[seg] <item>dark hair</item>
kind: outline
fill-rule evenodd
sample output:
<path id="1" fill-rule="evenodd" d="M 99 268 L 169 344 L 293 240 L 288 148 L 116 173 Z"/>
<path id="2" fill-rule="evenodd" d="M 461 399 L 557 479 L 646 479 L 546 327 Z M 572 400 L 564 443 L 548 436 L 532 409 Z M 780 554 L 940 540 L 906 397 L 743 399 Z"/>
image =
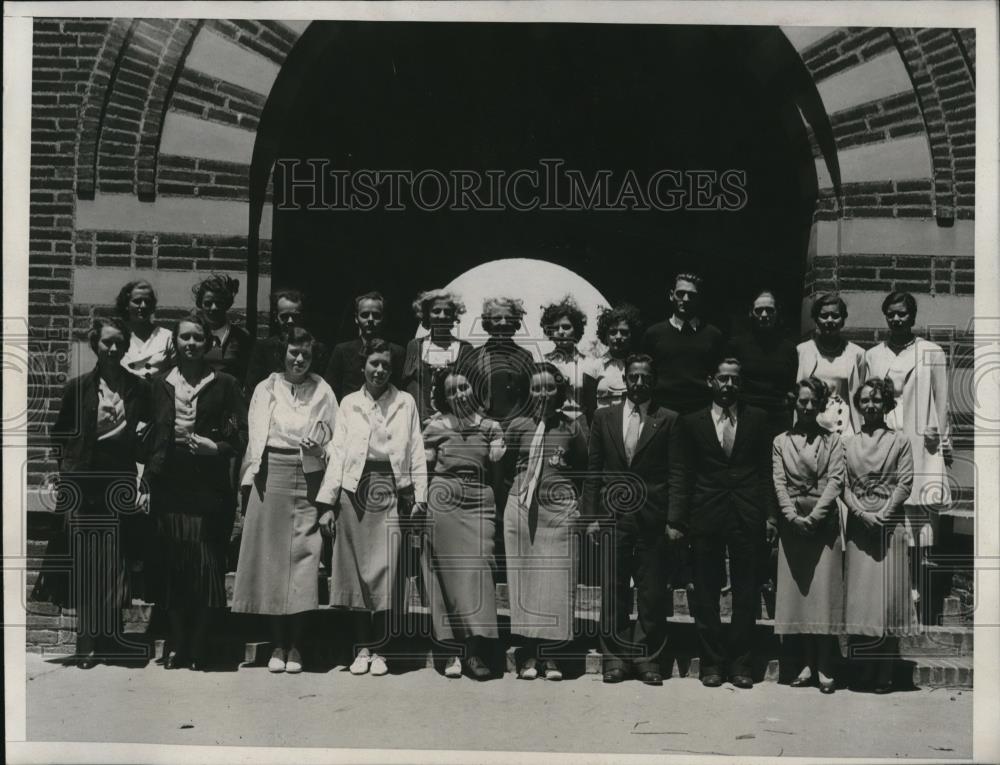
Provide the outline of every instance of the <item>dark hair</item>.
<path id="1" fill-rule="evenodd" d="M 736 357 L 730 354 L 731 355 L 724 355 L 718 358 L 709 376 L 713 376 L 718 373 L 719 368 L 724 364 L 731 364 L 739 366 L 742 373 L 742 362 Z"/>
<path id="2" fill-rule="evenodd" d="M 572 324 L 575 338 L 578 342 L 582 337 L 584 329 L 587 322 L 587 317 L 572 296 L 566 295 L 558 302 L 542 306 L 541 323 L 544 332 L 547 338 L 551 339 L 554 325 L 561 317 L 567 317 Z"/>
<path id="3" fill-rule="evenodd" d="M 847 319 L 848 315 L 847 305 L 837 292 L 830 292 L 819 295 L 812 303 L 810 314 L 813 321 L 817 321 L 821 308 L 830 305 L 836 305 L 845 320 Z"/>
<path id="4" fill-rule="evenodd" d="M 533 363 L 529 378 L 535 375 L 542 374 L 551 374 L 556 383 L 559 394 L 561 398 L 557 408 L 562 407 L 569 397 L 570 389 L 570 381 L 555 365 L 548 361 L 542 361 Z"/>
<path id="5" fill-rule="evenodd" d="M 363 350 L 364 359 L 366 363 L 370 356 L 377 354 L 389 354 L 391 364 L 391 344 L 385 339 L 376 337 L 369 340 L 365 343 Z"/>
<path id="6" fill-rule="evenodd" d="M 768 295 L 773 299 L 776 313 L 780 313 L 781 309 L 781 305 L 775 290 L 765 286 L 754 291 L 751 301 L 751 313 L 753 309 L 753 303 L 763 295 Z"/>
<path id="7" fill-rule="evenodd" d="M 656 366 L 655 361 L 651 355 L 644 353 L 632 353 L 625 359 L 624 372 L 626 377 L 631 366 L 634 364 L 644 363 L 649 365 L 655 377 L 656 371 Z"/>
<path id="8" fill-rule="evenodd" d="M 140 279 L 128 282 L 122 287 L 116 299 L 116 312 L 123 318 L 128 319 L 128 306 L 131 299 L 132 292 L 139 287 L 147 288 L 149 291 L 154 311 L 157 305 L 156 293 L 149 281 L 145 279 Z"/>
<path id="9" fill-rule="evenodd" d="M 686 281 L 692 283 L 696 288 L 700 290 L 705 280 L 700 275 L 689 272 L 683 272 L 675 274 L 672 283 L 671 291 L 675 290 L 678 281 Z"/>
<path id="10" fill-rule="evenodd" d="M 447 401 L 445 390 L 445 385 L 448 377 L 453 376 L 457 376 L 468 377 L 463 369 L 452 366 L 447 366 L 434 371 L 432 380 L 431 397 L 431 402 L 435 410 L 444 413 L 451 413 L 451 408 Z M 475 402 L 478 410 L 478 402 Z"/>
<path id="11" fill-rule="evenodd" d="M 224 274 L 213 274 L 195 284 L 192 288 L 196 306 L 200 309 L 206 292 L 211 292 L 226 298 L 226 310 L 232 307 L 239 289 L 240 281 Z"/>
<path id="12" fill-rule="evenodd" d="M 287 330 L 283 330 L 279 336 L 280 340 L 275 349 L 275 369 L 280 370 L 285 369 L 285 361 L 289 347 L 306 345 L 313 346 L 315 342 L 314 336 L 307 330 L 300 326 L 295 326 Z M 311 359 L 309 370 L 312 370 L 312 363 L 316 359 Z"/>
<path id="13" fill-rule="evenodd" d="M 172 330 L 172 335 L 175 346 L 177 345 L 180 325 L 183 323 L 192 323 L 198 325 L 202 330 L 205 336 L 205 348 L 206 352 L 210 350 L 214 341 L 214 336 L 209 325 L 204 317 L 200 312 L 192 311 L 177 321 Z"/>
<path id="14" fill-rule="evenodd" d="M 384 313 L 386 309 L 386 304 L 385 299 L 381 293 L 377 291 L 371 291 L 358 296 L 354 300 L 354 313 L 356 314 L 360 307 L 360 302 L 367 300 L 377 301 L 381 303 L 383 312 Z"/>
<path id="15" fill-rule="evenodd" d="M 790 408 L 794 410 L 800 389 L 805 388 L 809 389 L 813 394 L 816 401 L 818 411 L 824 411 L 830 396 L 830 392 L 826 383 L 820 379 L 814 376 L 801 379 L 797 382 L 792 390 L 788 393 L 787 397 Z"/>
<path id="16" fill-rule="evenodd" d="M 596 334 L 601 343 L 608 345 L 608 336 L 612 327 L 623 321 L 627 323 L 631 332 L 631 343 L 633 347 L 637 344 L 643 326 L 638 308 L 628 303 L 621 303 L 612 308 L 604 308 L 600 309 L 597 320 Z"/>
<path id="17" fill-rule="evenodd" d="M 915 320 L 917 312 L 917 302 L 913 295 L 909 292 L 893 291 L 886 296 L 882 303 L 881 308 L 883 314 L 885 315 L 891 305 L 902 302 L 910 313 L 911 319 Z"/>
<path id="18" fill-rule="evenodd" d="M 297 303 L 305 309 L 305 297 L 302 291 L 292 288 L 280 288 L 270 292 L 270 310 L 272 318 L 276 317 L 278 300 L 283 299 Z"/>
<path id="19" fill-rule="evenodd" d="M 867 380 L 856 390 L 852 398 L 855 409 L 860 410 L 860 399 L 862 391 L 866 388 L 869 388 L 880 393 L 882 398 L 883 412 L 886 413 L 895 408 L 896 403 L 894 386 L 892 381 L 889 377 L 883 378 L 876 377 Z"/>
<path id="20" fill-rule="evenodd" d="M 115 316 L 107 318 L 95 318 L 88 332 L 88 341 L 92 351 L 97 352 L 97 345 L 104 327 L 113 327 L 119 331 L 123 336 L 126 344 L 130 343 L 131 335 L 131 331 L 126 321 L 120 317 Z"/>

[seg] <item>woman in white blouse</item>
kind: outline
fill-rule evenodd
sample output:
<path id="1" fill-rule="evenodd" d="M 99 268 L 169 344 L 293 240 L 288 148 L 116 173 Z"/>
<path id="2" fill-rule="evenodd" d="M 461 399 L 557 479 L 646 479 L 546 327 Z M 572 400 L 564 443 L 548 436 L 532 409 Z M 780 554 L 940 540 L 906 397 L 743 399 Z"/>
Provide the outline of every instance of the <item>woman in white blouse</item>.
<path id="1" fill-rule="evenodd" d="M 127 282 L 121 289 L 116 300 L 116 308 L 119 315 L 128 322 L 131 335 L 130 344 L 122 360 L 122 365 L 132 373 L 147 380 L 170 369 L 177 362 L 173 334 L 169 329 L 152 323 L 157 304 L 157 298 L 151 284 L 145 280 Z"/>
<path id="2" fill-rule="evenodd" d="M 912 591 L 915 599 L 919 599 L 919 567 L 934 544 L 940 510 L 950 505 L 951 499 L 947 467 L 952 461 L 948 407 L 948 374 L 947 357 L 940 345 L 913 334 L 918 305 L 910 293 L 894 292 L 885 297 L 882 307 L 889 331 L 889 338 L 866 351 L 865 358 L 869 376 L 889 379 L 893 384 L 896 406 L 885 417 L 887 428 L 907 435 L 910 441 L 914 465 L 913 486 L 903 506 L 909 546 L 918 548 L 910 558 Z"/>
<path id="3" fill-rule="evenodd" d="M 307 330 L 295 326 L 283 340 L 284 372 L 274 372 L 256 386 L 249 407 L 249 440 L 241 471 L 240 485 L 246 508 L 231 611 L 270 615 L 273 649 L 268 668 L 271 672 L 299 673 L 302 669 L 301 645 L 307 614 L 319 606 L 318 574 L 322 542 L 314 499 L 325 470 L 325 447 L 332 437 L 338 406 L 333 390 L 320 376 L 311 372 L 314 338 Z"/>
<path id="4" fill-rule="evenodd" d="M 569 395 L 561 411 L 572 420 L 584 415 L 584 422 L 588 423 L 597 407 L 597 381 L 600 374 L 598 360 L 583 353 L 578 349 L 587 321 L 587 317 L 572 297 L 568 295 L 559 301 L 542 307 L 541 323 L 545 336 L 556 346 L 543 357 L 555 366 L 569 384 Z"/>
<path id="5" fill-rule="evenodd" d="M 374 339 L 365 346 L 364 386 L 342 400 L 332 440 L 328 446 L 327 469 L 316 500 L 324 509 L 318 523 L 326 532 L 335 536 L 331 566 L 330 605 L 360 612 L 355 622 L 354 645 L 361 646 L 350 668 L 352 674 L 386 675 L 388 669 L 384 655 L 374 652 L 389 641 L 388 627 L 394 613 L 401 615 L 404 578 L 401 571 L 400 555 L 405 536 L 400 519 L 426 516 L 427 468 L 418 410 L 413 397 L 391 385 L 392 364 L 390 344 L 382 339 Z"/>
<path id="6" fill-rule="evenodd" d="M 797 345 L 798 361 L 796 380 L 816 377 L 826 382 L 830 395 L 825 410 L 817 416 L 817 422 L 826 430 L 840 434 L 850 435 L 859 431 L 862 421 L 860 414 L 853 403 L 854 395 L 866 378 L 864 349 L 840 335 L 848 316 L 846 303 L 835 293 L 827 293 L 816 298 L 811 309 L 811 315 L 816 327 L 814 337 Z"/>

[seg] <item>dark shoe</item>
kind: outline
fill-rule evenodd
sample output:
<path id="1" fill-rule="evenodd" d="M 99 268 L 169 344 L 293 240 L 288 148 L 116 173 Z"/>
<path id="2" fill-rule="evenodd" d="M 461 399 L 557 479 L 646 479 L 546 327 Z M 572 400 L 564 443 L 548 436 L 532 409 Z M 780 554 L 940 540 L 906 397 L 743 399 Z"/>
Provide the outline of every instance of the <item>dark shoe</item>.
<path id="1" fill-rule="evenodd" d="M 613 667 L 604 671 L 603 676 L 603 682 L 611 684 L 623 682 L 626 678 L 626 674 L 623 668 L 617 667 Z"/>
<path id="2" fill-rule="evenodd" d="M 741 674 L 736 674 L 731 679 L 732 684 L 738 688 L 745 689 L 749 689 L 753 687 L 753 680 L 749 675 Z"/>
<path id="3" fill-rule="evenodd" d="M 88 654 L 82 658 L 77 662 L 77 666 L 81 669 L 88 670 L 93 668 L 99 661 L 98 657 L 94 654 Z"/>
<path id="4" fill-rule="evenodd" d="M 189 664 L 189 671 L 200 672 L 208 671 L 206 664 L 203 660 L 196 659 L 192 659 Z"/>
<path id="5" fill-rule="evenodd" d="M 492 673 L 489 667 L 477 656 L 470 656 L 466 662 L 466 667 L 471 677 L 477 680 L 486 680 L 492 677 Z"/>
<path id="6" fill-rule="evenodd" d="M 716 673 L 709 673 L 701 677 L 702 685 L 708 687 L 721 687 L 723 680 L 721 675 Z"/>
<path id="7" fill-rule="evenodd" d="M 164 660 L 164 669 L 171 670 L 178 669 L 184 666 L 185 662 L 183 658 L 176 652 L 170 652 Z"/>
<path id="8" fill-rule="evenodd" d="M 815 682 L 815 678 L 811 675 L 807 677 L 799 676 L 789 683 L 790 687 L 796 688 L 812 686 Z"/>
<path id="9" fill-rule="evenodd" d="M 820 692 L 827 695 L 835 693 L 835 682 L 830 681 L 828 682 L 819 682 L 819 688 Z"/>
<path id="10" fill-rule="evenodd" d="M 663 686 L 663 680 L 661 674 L 655 671 L 650 670 L 640 672 L 638 676 L 642 683 L 653 686 Z"/>
<path id="11" fill-rule="evenodd" d="M 873 692 L 877 694 L 887 694 L 892 692 L 893 686 L 891 681 L 880 681 L 873 687 Z"/>

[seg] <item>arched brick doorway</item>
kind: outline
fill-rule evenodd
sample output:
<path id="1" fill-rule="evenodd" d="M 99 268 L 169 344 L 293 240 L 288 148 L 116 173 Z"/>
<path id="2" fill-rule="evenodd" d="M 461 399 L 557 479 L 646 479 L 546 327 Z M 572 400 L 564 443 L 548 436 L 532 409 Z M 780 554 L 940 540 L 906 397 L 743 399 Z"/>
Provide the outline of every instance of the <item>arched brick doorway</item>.
<path id="1" fill-rule="evenodd" d="M 381 289 L 394 307 L 391 331 L 400 337 L 413 331 L 408 304 L 417 290 L 442 285 L 479 263 L 506 257 L 531 257 L 551 261 L 579 273 L 612 300 L 629 299 L 652 321 L 665 314 L 665 283 L 677 269 L 695 269 L 708 277 L 711 319 L 728 327 L 744 313 L 749 292 L 758 285 L 771 285 L 789 302 L 788 321 L 797 331 L 809 236 L 818 194 L 814 155 L 799 108 L 815 96 L 815 87 L 796 50 L 777 28 L 580 25 L 376 24 L 313 22 L 285 63 L 262 115 L 251 178 L 251 207 L 261 205 L 272 160 L 326 158 L 337 169 L 540 170 L 540 159 L 558 158 L 587 177 L 604 168 L 618 181 L 631 169 L 643 181 L 658 170 L 746 171 L 746 205 L 740 211 L 418 211 L 274 210 L 271 283 L 304 286 L 312 297 L 316 325 L 331 341 L 351 335 L 348 317 L 351 296 L 370 289 Z M 828 124 L 813 128 L 822 139 Z"/>

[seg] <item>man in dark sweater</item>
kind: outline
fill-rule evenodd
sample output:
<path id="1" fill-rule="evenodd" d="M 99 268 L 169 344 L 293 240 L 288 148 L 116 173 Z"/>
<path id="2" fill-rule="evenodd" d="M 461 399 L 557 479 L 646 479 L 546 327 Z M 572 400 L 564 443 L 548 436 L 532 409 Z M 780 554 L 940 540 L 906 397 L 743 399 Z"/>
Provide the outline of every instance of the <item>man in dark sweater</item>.
<path id="1" fill-rule="evenodd" d="M 338 401 L 342 401 L 345 396 L 361 389 L 364 383 L 365 344 L 372 339 L 380 337 L 385 314 L 385 298 L 378 292 L 369 292 L 355 298 L 355 321 L 358 331 L 358 338 L 337 344 L 330 354 L 329 363 L 324 374 L 325 379 L 333 389 Z M 404 347 L 389 342 L 392 367 L 391 383 L 399 388 L 405 359 Z"/>
<path id="2" fill-rule="evenodd" d="M 700 310 L 702 277 L 689 273 L 681 273 L 675 277 L 670 295 L 672 314 L 669 319 L 650 326 L 643 337 L 642 350 L 654 358 L 659 373 L 653 396 L 657 404 L 684 414 L 706 406 L 711 400 L 704 381 L 725 349 L 722 331 L 700 318 Z"/>

